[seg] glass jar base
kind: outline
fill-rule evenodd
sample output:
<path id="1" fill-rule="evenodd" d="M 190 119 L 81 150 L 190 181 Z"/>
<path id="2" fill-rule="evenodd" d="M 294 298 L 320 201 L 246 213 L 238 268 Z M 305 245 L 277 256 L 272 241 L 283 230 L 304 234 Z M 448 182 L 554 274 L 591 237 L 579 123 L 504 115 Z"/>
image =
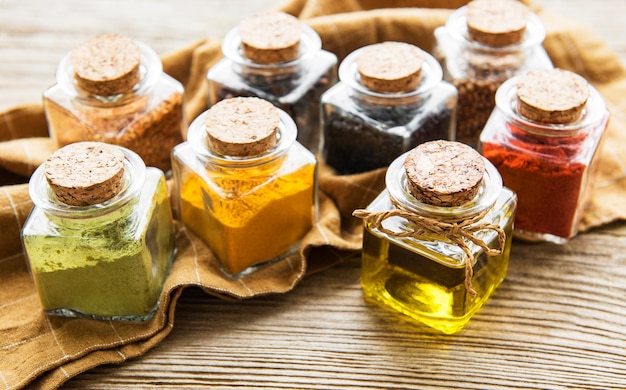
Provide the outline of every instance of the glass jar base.
<path id="1" fill-rule="evenodd" d="M 408 309 L 402 304 L 390 297 L 386 299 L 378 294 L 367 293 L 364 289 L 364 295 L 366 302 L 376 305 L 384 310 L 399 316 L 404 320 L 418 325 L 425 326 L 436 330 L 444 334 L 452 335 L 461 331 L 471 319 L 474 313 L 469 313 L 461 317 L 447 318 L 436 317 L 418 313 Z"/>
<path id="2" fill-rule="evenodd" d="M 59 308 L 51 310 L 44 310 L 44 314 L 51 316 L 74 318 L 82 318 L 99 320 L 116 321 L 144 322 L 152 318 L 158 309 L 159 301 L 154 306 L 148 313 L 139 315 L 127 314 L 129 315 L 101 315 L 84 313 L 77 310 L 66 308 Z"/>
<path id="3" fill-rule="evenodd" d="M 256 263 L 237 273 L 232 273 L 228 271 L 220 261 L 220 269 L 223 274 L 228 277 L 232 279 L 239 279 L 256 272 L 271 265 L 281 261 L 286 260 L 290 256 L 294 254 L 298 251 L 301 241 L 297 241 L 289 250 L 278 256 L 268 260 Z"/>

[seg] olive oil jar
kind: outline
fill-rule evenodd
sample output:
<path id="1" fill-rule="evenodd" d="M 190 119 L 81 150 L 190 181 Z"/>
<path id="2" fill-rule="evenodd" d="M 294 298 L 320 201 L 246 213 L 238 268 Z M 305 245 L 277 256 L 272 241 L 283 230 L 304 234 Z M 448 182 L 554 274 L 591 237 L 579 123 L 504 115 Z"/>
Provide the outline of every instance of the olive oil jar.
<path id="1" fill-rule="evenodd" d="M 22 240 L 29 268 L 35 283 L 44 312 L 50 315 L 110 320 L 144 321 L 153 316 L 175 253 L 174 226 L 163 172 L 157 168 L 145 167 L 143 160 L 134 152 L 118 146 L 96 142 L 79 142 L 62 147 L 34 172 L 29 183 L 29 190 L 34 206 L 22 230 Z"/>
<path id="2" fill-rule="evenodd" d="M 469 146 L 454 141 L 429 141 L 405 153 L 392 162 L 386 174 L 386 189 L 365 209 L 355 210 L 353 214 L 364 221 L 361 282 L 365 298 L 447 334 L 459 332 L 489 298 L 504 279 L 507 273 L 517 199 L 515 193 L 503 186 L 501 178 L 495 167 Z"/>

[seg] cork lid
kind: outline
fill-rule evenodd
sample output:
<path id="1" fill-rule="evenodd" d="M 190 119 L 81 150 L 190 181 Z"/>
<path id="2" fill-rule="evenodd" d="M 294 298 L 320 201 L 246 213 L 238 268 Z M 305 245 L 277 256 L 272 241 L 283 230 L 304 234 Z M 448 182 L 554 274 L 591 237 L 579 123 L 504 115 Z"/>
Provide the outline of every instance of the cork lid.
<path id="1" fill-rule="evenodd" d="M 415 46 L 407 43 L 399 42 L 382 42 L 384 43 L 374 44 L 369 46 L 360 54 L 356 60 L 357 68 L 361 79 L 361 83 L 370 90 L 378 92 L 404 92 L 414 90 L 419 84 L 421 80 L 421 73 L 422 65 L 424 60 L 419 49 Z"/>
<path id="2" fill-rule="evenodd" d="M 523 40 L 526 27 L 530 14 L 530 10 L 518 0 L 473 0 L 467 4 L 466 15 L 468 35 L 471 40 L 490 46 L 496 47 L 500 47 L 519 43 Z"/>
<path id="3" fill-rule="evenodd" d="M 584 78 L 573 72 L 560 69 L 551 69 L 549 70 L 531 71 L 520 77 L 517 84 L 518 109 L 521 115 L 533 121 L 557 124 L 565 124 L 574 122 L 580 118 L 590 94 L 590 87 Z"/>
<path id="4" fill-rule="evenodd" d="M 71 51 L 70 59 L 74 72 L 74 77 L 79 88 L 93 94 L 103 96 L 110 96 L 129 91 L 136 84 L 140 81 L 140 48 L 132 39 L 118 35 L 98 35 L 84 41 Z"/>
<path id="5" fill-rule="evenodd" d="M 300 40 L 303 29 L 301 21 L 294 16 L 281 12 L 271 12 L 252 16 L 241 21 L 238 27 L 239 34 L 241 39 L 241 44 L 244 55 L 253 61 L 262 64 L 270 64 L 281 63 L 291 61 L 298 57 Z"/>
<path id="6" fill-rule="evenodd" d="M 431 205 L 447 207 L 452 206 L 458 206 L 472 200 L 476 195 L 482 181 L 485 169 L 483 158 L 479 153 L 469 146 L 459 142 L 438 140 L 424 143 L 410 151 L 404 163 L 409 191 L 417 200 Z"/>
<path id="7" fill-rule="evenodd" d="M 85 206 L 99 204 L 112 198 L 120 192 L 124 185 L 124 154 L 117 146 L 96 142 L 80 142 L 68 145 L 58 150 L 49 157 L 44 164 L 44 174 L 53 192 L 60 202 L 74 206 Z"/>
<path id="8" fill-rule="evenodd" d="M 280 119 L 278 111 L 271 103 L 262 99 L 251 97 L 238 97 L 220 101 L 209 109 L 205 117 L 205 127 L 210 148 L 217 153 L 228 156 L 243 157 L 252 157 L 262 154 L 276 145 Z"/>

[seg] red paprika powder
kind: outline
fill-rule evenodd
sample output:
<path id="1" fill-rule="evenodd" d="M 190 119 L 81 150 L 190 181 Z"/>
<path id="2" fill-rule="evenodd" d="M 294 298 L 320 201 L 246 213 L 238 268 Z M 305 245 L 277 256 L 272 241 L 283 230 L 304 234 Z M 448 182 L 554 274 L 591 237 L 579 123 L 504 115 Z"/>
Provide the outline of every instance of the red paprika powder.
<path id="1" fill-rule="evenodd" d="M 515 222 L 515 236 L 523 239 L 547 241 L 561 244 L 577 234 L 577 226 L 585 206 L 598 151 L 608 123 L 609 114 L 599 93 L 581 77 L 571 72 L 554 69 L 546 71 L 533 71 L 505 82 L 498 90 L 496 97 L 496 106 L 480 137 L 479 149 L 499 170 L 505 186 L 516 192 L 518 196 L 518 207 Z"/>

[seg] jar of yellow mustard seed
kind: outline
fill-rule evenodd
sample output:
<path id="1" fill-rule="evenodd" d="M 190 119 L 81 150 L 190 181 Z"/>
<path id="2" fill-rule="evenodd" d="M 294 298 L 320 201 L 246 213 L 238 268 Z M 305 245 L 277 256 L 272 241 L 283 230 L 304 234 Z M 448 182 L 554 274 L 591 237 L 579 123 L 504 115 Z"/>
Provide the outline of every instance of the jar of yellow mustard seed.
<path id="1" fill-rule="evenodd" d="M 311 228 L 317 216 L 317 163 L 314 155 L 296 141 L 297 131 L 294 121 L 284 112 L 265 100 L 252 97 L 239 97 L 220 101 L 193 121 L 189 128 L 188 141 L 173 149 L 173 174 L 175 185 L 174 195 L 179 219 L 194 233 L 201 238 L 214 253 L 226 274 L 235 277 L 250 273 L 267 263 L 280 260 L 297 250 L 299 242 Z"/>
<path id="2" fill-rule="evenodd" d="M 320 95 L 337 81 L 337 58 L 333 53 L 322 50 L 320 37 L 313 29 L 292 15 L 281 12 L 269 12 L 251 16 L 241 21 L 238 26 L 225 35 L 222 45 L 224 58 L 209 69 L 207 76 L 209 91 L 208 102 L 210 106 L 224 99 L 241 96 L 258 97 L 271 102 L 286 112 L 295 120 L 298 130 L 297 140 L 314 154 L 320 148 L 319 111 Z"/>
<path id="3" fill-rule="evenodd" d="M 62 147 L 34 172 L 29 183 L 29 193 L 35 205 L 22 230 L 22 238 L 26 257 L 44 310 L 47 314 L 71 317 L 86 317 L 95 319 L 143 321 L 149 319 L 156 310 L 165 280 L 175 254 L 174 228 L 164 175 L 159 169 L 145 166 L 140 157 L 130 150 L 110 144 L 91 142 L 79 142 Z"/>
<path id="4" fill-rule="evenodd" d="M 125 147 L 139 154 L 147 166 L 153 166 L 165 171 L 170 170 L 170 150 L 182 141 L 186 131 L 186 124 L 183 113 L 183 85 L 163 72 L 161 60 L 153 49 L 142 43 L 127 37 L 114 34 L 94 36 L 80 43 L 61 60 L 57 70 L 57 83 L 44 92 L 43 102 L 50 134 L 57 147 L 80 141 L 104 142 Z"/>
<path id="5" fill-rule="evenodd" d="M 526 5 L 516 0 L 474 0 L 450 14 L 444 26 L 435 29 L 435 42 L 434 55 L 441 62 L 444 74 L 444 79 L 452 83 L 458 90 L 458 107 L 456 119 L 456 140 L 476 147 L 480 133 L 495 106 L 495 94 L 498 87 L 505 81 L 514 76 L 533 69 L 551 69 L 553 65 L 542 45 L 546 33 L 543 23 Z"/>
<path id="6" fill-rule="evenodd" d="M 468 145 L 452 141 L 429 141 L 394 159 L 386 174 L 386 189 L 364 210 L 355 210 L 354 215 L 364 220 L 361 284 L 366 298 L 447 334 L 459 332 L 493 293 L 507 275 L 516 201 L 516 195 L 504 186 L 497 169 Z"/>

